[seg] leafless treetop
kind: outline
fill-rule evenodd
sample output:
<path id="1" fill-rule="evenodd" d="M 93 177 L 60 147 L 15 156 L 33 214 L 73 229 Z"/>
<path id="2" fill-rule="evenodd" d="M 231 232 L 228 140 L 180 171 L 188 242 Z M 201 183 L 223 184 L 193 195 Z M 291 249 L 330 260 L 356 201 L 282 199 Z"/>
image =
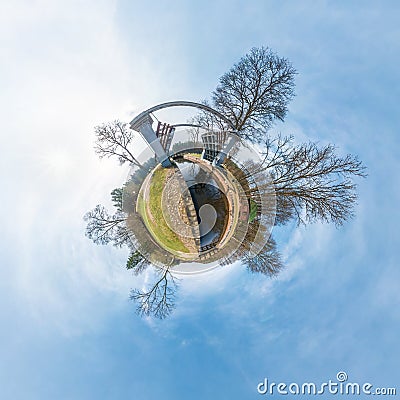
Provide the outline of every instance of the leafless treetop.
<path id="1" fill-rule="evenodd" d="M 287 59 L 279 57 L 268 48 L 254 48 L 220 78 L 219 84 L 213 94 L 212 99 L 213 107 L 230 119 L 242 136 L 253 142 L 261 142 L 265 137 L 265 133 L 275 119 L 283 120 L 287 111 L 287 105 L 294 95 L 294 78 L 296 71 Z"/>

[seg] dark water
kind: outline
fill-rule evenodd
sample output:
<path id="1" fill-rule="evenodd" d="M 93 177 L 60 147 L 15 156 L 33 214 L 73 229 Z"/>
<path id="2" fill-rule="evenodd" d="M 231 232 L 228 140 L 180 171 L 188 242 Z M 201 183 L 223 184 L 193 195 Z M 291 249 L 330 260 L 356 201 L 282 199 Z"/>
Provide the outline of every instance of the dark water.
<path id="1" fill-rule="evenodd" d="M 214 247 L 221 239 L 226 229 L 228 221 L 228 201 L 225 195 L 217 186 L 215 181 L 211 175 L 197 164 L 186 161 L 182 161 L 177 164 L 188 186 L 196 212 L 198 221 L 200 225 L 200 243 L 202 250 Z M 201 215 L 210 217 L 208 219 L 214 223 L 210 226 L 201 222 Z M 216 211 L 209 212 L 211 207 Z M 205 207 L 200 211 L 203 206 Z"/>

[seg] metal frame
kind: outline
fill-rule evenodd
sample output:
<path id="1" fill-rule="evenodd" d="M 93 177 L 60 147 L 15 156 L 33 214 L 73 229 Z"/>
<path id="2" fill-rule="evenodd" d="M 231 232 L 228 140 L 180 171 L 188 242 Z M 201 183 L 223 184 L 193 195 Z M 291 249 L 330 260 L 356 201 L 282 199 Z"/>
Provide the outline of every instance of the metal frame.
<path id="1" fill-rule="evenodd" d="M 142 118 L 154 112 L 165 108 L 174 107 L 188 107 L 197 108 L 209 112 L 213 114 L 224 121 L 224 122 L 228 124 L 230 128 L 234 131 L 236 130 L 232 122 L 226 117 L 222 114 L 216 110 L 206 105 L 199 103 L 187 101 L 173 101 L 171 102 L 167 102 L 159 104 L 148 109 L 142 112 L 133 119 L 130 123 L 131 128 Z"/>

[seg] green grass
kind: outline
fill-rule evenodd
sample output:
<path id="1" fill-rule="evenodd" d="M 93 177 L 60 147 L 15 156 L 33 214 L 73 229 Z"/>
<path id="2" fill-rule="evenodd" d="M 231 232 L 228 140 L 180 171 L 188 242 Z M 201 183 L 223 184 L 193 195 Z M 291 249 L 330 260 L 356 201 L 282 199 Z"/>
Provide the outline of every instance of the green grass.
<path id="1" fill-rule="evenodd" d="M 159 244 L 168 250 L 188 253 L 190 252 L 175 232 L 170 229 L 165 220 L 163 215 L 161 201 L 167 175 L 170 170 L 165 168 L 156 168 L 150 181 L 149 202 L 148 206 L 151 216 L 148 217 L 145 202 L 144 204 L 143 196 L 139 196 L 138 201 L 138 210 L 144 220 L 145 224 L 151 232 Z"/>
<path id="2" fill-rule="evenodd" d="M 258 208 L 257 204 L 254 200 L 250 198 L 250 204 L 249 221 L 250 223 L 253 222 L 257 215 L 257 212 Z"/>

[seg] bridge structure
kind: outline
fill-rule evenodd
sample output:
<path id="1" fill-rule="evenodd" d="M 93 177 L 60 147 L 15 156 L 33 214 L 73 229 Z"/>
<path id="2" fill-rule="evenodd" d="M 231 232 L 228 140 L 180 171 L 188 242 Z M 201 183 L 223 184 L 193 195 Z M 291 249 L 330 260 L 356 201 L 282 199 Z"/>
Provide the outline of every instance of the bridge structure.
<path id="1" fill-rule="evenodd" d="M 153 129 L 153 119 L 151 114 L 162 109 L 173 107 L 192 107 L 210 113 L 222 121 L 226 124 L 226 129 L 219 132 L 207 132 L 202 135 L 203 149 L 202 158 L 209 161 L 215 166 L 220 166 L 223 162 L 238 139 L 235 128 L 232 122 L 222 114 L 216 110 L 204 104 L 187 101 L 173 101 L 156 105 L 144 111 L 134 118 L 130 123 L 131 129 L 139 132 L 152 150 L 160 163 L 164 167 L 172 166 L 169 157 L 169 152 L 176 128 L 182 126 L 195 127 L 208 129 L 202 125 L 190 124 L 178 124 L 172 125 L 158 121 L 156 130 Z"/>

